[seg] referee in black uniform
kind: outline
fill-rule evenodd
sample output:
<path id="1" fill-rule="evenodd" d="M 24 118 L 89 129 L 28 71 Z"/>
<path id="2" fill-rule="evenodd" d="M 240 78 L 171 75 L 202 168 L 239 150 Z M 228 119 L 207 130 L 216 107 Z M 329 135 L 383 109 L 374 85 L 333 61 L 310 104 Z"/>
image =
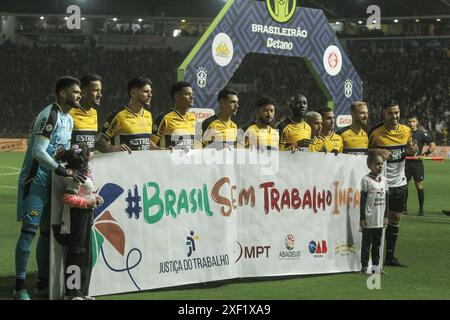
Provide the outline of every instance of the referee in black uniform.
<path id="1" fill-rule="evenodd" d="M 424 168 L 422 160 L 406 160 L 405 173 L 408 183 L 412 177 L 415 183 L 416 188 L 418 193 L 419 205 L 419 209 L 418 216 L 424 216 L 424 183 L 423 185 L 424 178 Z M 417 142 L 418 150 L 418 155 L 427 156 L 433 152 L 436 147 L 435 143 L 429 134 L 423 130 L 418 128 L 419 124 L 417 116 L 413 115 L 408 117 L 408 126 L 412 129 L 413 141 Z M 429 147 L 427 151 L 423 152 L 424 145 L 428 145 Z M 408 197 L 408 191 L 406 196 Z M 407 214 L 407 211 L 404 212 Z"/>

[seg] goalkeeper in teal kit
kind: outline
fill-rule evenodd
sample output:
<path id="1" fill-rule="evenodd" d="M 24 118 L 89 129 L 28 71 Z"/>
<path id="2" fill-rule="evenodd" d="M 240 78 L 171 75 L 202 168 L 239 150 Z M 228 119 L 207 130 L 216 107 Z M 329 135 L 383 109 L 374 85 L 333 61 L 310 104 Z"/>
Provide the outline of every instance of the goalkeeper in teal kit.
<path id="1" fill-rule="evenodd" d="M 63 77 L 57 80 L 55 90 L 57 101 L 40 112 L 31 127 L 28 148 L 23 163 L 18 182 L 17 213 L 17 220 L 23 222 L 19 238 L 16 245 L 15 255 L 16 275 L 16 285 L 13 294 L 15 300 L 30 300 L 25 284 L 28 263 L 32 242 L 38 230 L 39 234 L 36 252 L 38 271 L 38 279 L 36 295 L 41 296 L 48 296 L 49 265 L 49 236 L 51 197 L 51 186 L 52 172 L 64 176 L 72 176 L 74 180 L 84 181 L 84 176 L 79 173 L 64 168 L 54 160 L 55 152 L 60 149 L 69 149 L 73 124 L 73 120 L 67 111 L 72 107 L 79 107 L 80 95 L 80 83 L 78 79 L 70 77 Z"/>

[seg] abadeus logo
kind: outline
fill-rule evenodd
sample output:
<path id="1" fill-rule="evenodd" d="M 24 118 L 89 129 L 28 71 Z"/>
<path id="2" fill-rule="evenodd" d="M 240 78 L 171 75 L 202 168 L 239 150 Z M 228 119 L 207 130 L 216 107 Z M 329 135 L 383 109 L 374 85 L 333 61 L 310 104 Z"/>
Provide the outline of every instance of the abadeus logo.
<path id="1" fill-rule="evenodd" d="M 291 250 L 295 249 L 294 248 L 295 243 L 295 239 L 294 235 L 290 234 L 288 234 L 285 239 L 285 243 L 286 249 Z"/>
<path id="2" fill-rule="evenodd" d="M 285 23 L 289 21 L 293 16 L 295 12 L 296 8 L 296 0 L 292 0 L 292 5 L 290 5 L 291 1 L 289 0 L 266 0 L 266 3 L 267 9 L 269 13 L 273 20 L 280 23 Z M 273 6 L 272 8 L 272 4 L 273 2 Z"/>
<path id="3" fill-rule="evenodd" d="M 321 240 L 323 241 L 310 241 L 308 245 L 309 252 L 312 254 L 314 254 L 314 257 L 323 257 L 323 254 L 326 254 L 328 251 L 327 244 L 325 240 Z"/>
<path id="4" fill-rule="evenodd" d="M 239 247 L 239 255 L 236 261 L 234 262 L 237 263 L 242 257 L 245 259 L 252 259 L 269 258 L 269 251 L 271 247 L 272 246 L 260 246 L 262 245 L 254 246 L 242 246 L 240 242 L 238 240 L 237 243 Z"/>
<path id="5" fill-rule="evenodd" d="M 287 234 L 284 240 L 284 244 L 285 248 L 289 251 L 280 251 L 279 254 L 279 259 L 282 260 L 299 259 L 300 257 L 300 251 L 296 251 L 294 250 L 295 246 L 295 239 L 294 235 L 290 234 Z"/>

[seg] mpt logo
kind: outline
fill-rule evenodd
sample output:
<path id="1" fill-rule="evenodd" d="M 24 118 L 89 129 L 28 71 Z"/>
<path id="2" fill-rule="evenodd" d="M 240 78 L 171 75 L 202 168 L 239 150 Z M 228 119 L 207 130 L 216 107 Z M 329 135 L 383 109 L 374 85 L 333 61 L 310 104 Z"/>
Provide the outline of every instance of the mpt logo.
<path id="1" fill-rule="evenodd" d="M 234 262 L 236 263 L 241 259 L 243 255 L 245 259 L 251 258 L 255 258 L 258 259 L 262 254 L 266 258 L 270 257 L 269 256 L 269 250 L 272 246 L 245 246 L 243 247 L 237 240 L 238 246 L 239 244 L 240 251 L 239 255 L 236 261 Z"/>

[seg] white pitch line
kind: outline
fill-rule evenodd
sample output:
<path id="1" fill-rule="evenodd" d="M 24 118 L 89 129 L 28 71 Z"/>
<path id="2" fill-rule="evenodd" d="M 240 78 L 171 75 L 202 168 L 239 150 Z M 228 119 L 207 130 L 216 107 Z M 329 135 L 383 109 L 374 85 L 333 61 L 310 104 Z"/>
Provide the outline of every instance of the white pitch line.
<path id="1" fill-rule="evenodd" d="M 6 176 L 13 175 L 17 175 L 21 172 L 19 171 L 11 173 L 1 173 L 0 176 Z"/>
<path id="2" fill-rule="evenodd" d="M 4 168 L 18 170 L 20 171 L 20 168 L 9 166 L 0 166 L 0 168 Z"/>
<path id="3" fill-rule="evenodd" d="M 0 184 L 0 188 L 16 189 L 17 189 L 17 187 L 9 186 L 1 186 Z"/>
<path id="4" fill-rule="evenodd" d="M 15 167 L 9 166 L 0 166 L 0 168 L 4 168 L 16 170 L 14 172 L 4 173 L 0 173 L 0 177 L 1 176 L 16 175 L 20 173 L 20 169 Z"/>

